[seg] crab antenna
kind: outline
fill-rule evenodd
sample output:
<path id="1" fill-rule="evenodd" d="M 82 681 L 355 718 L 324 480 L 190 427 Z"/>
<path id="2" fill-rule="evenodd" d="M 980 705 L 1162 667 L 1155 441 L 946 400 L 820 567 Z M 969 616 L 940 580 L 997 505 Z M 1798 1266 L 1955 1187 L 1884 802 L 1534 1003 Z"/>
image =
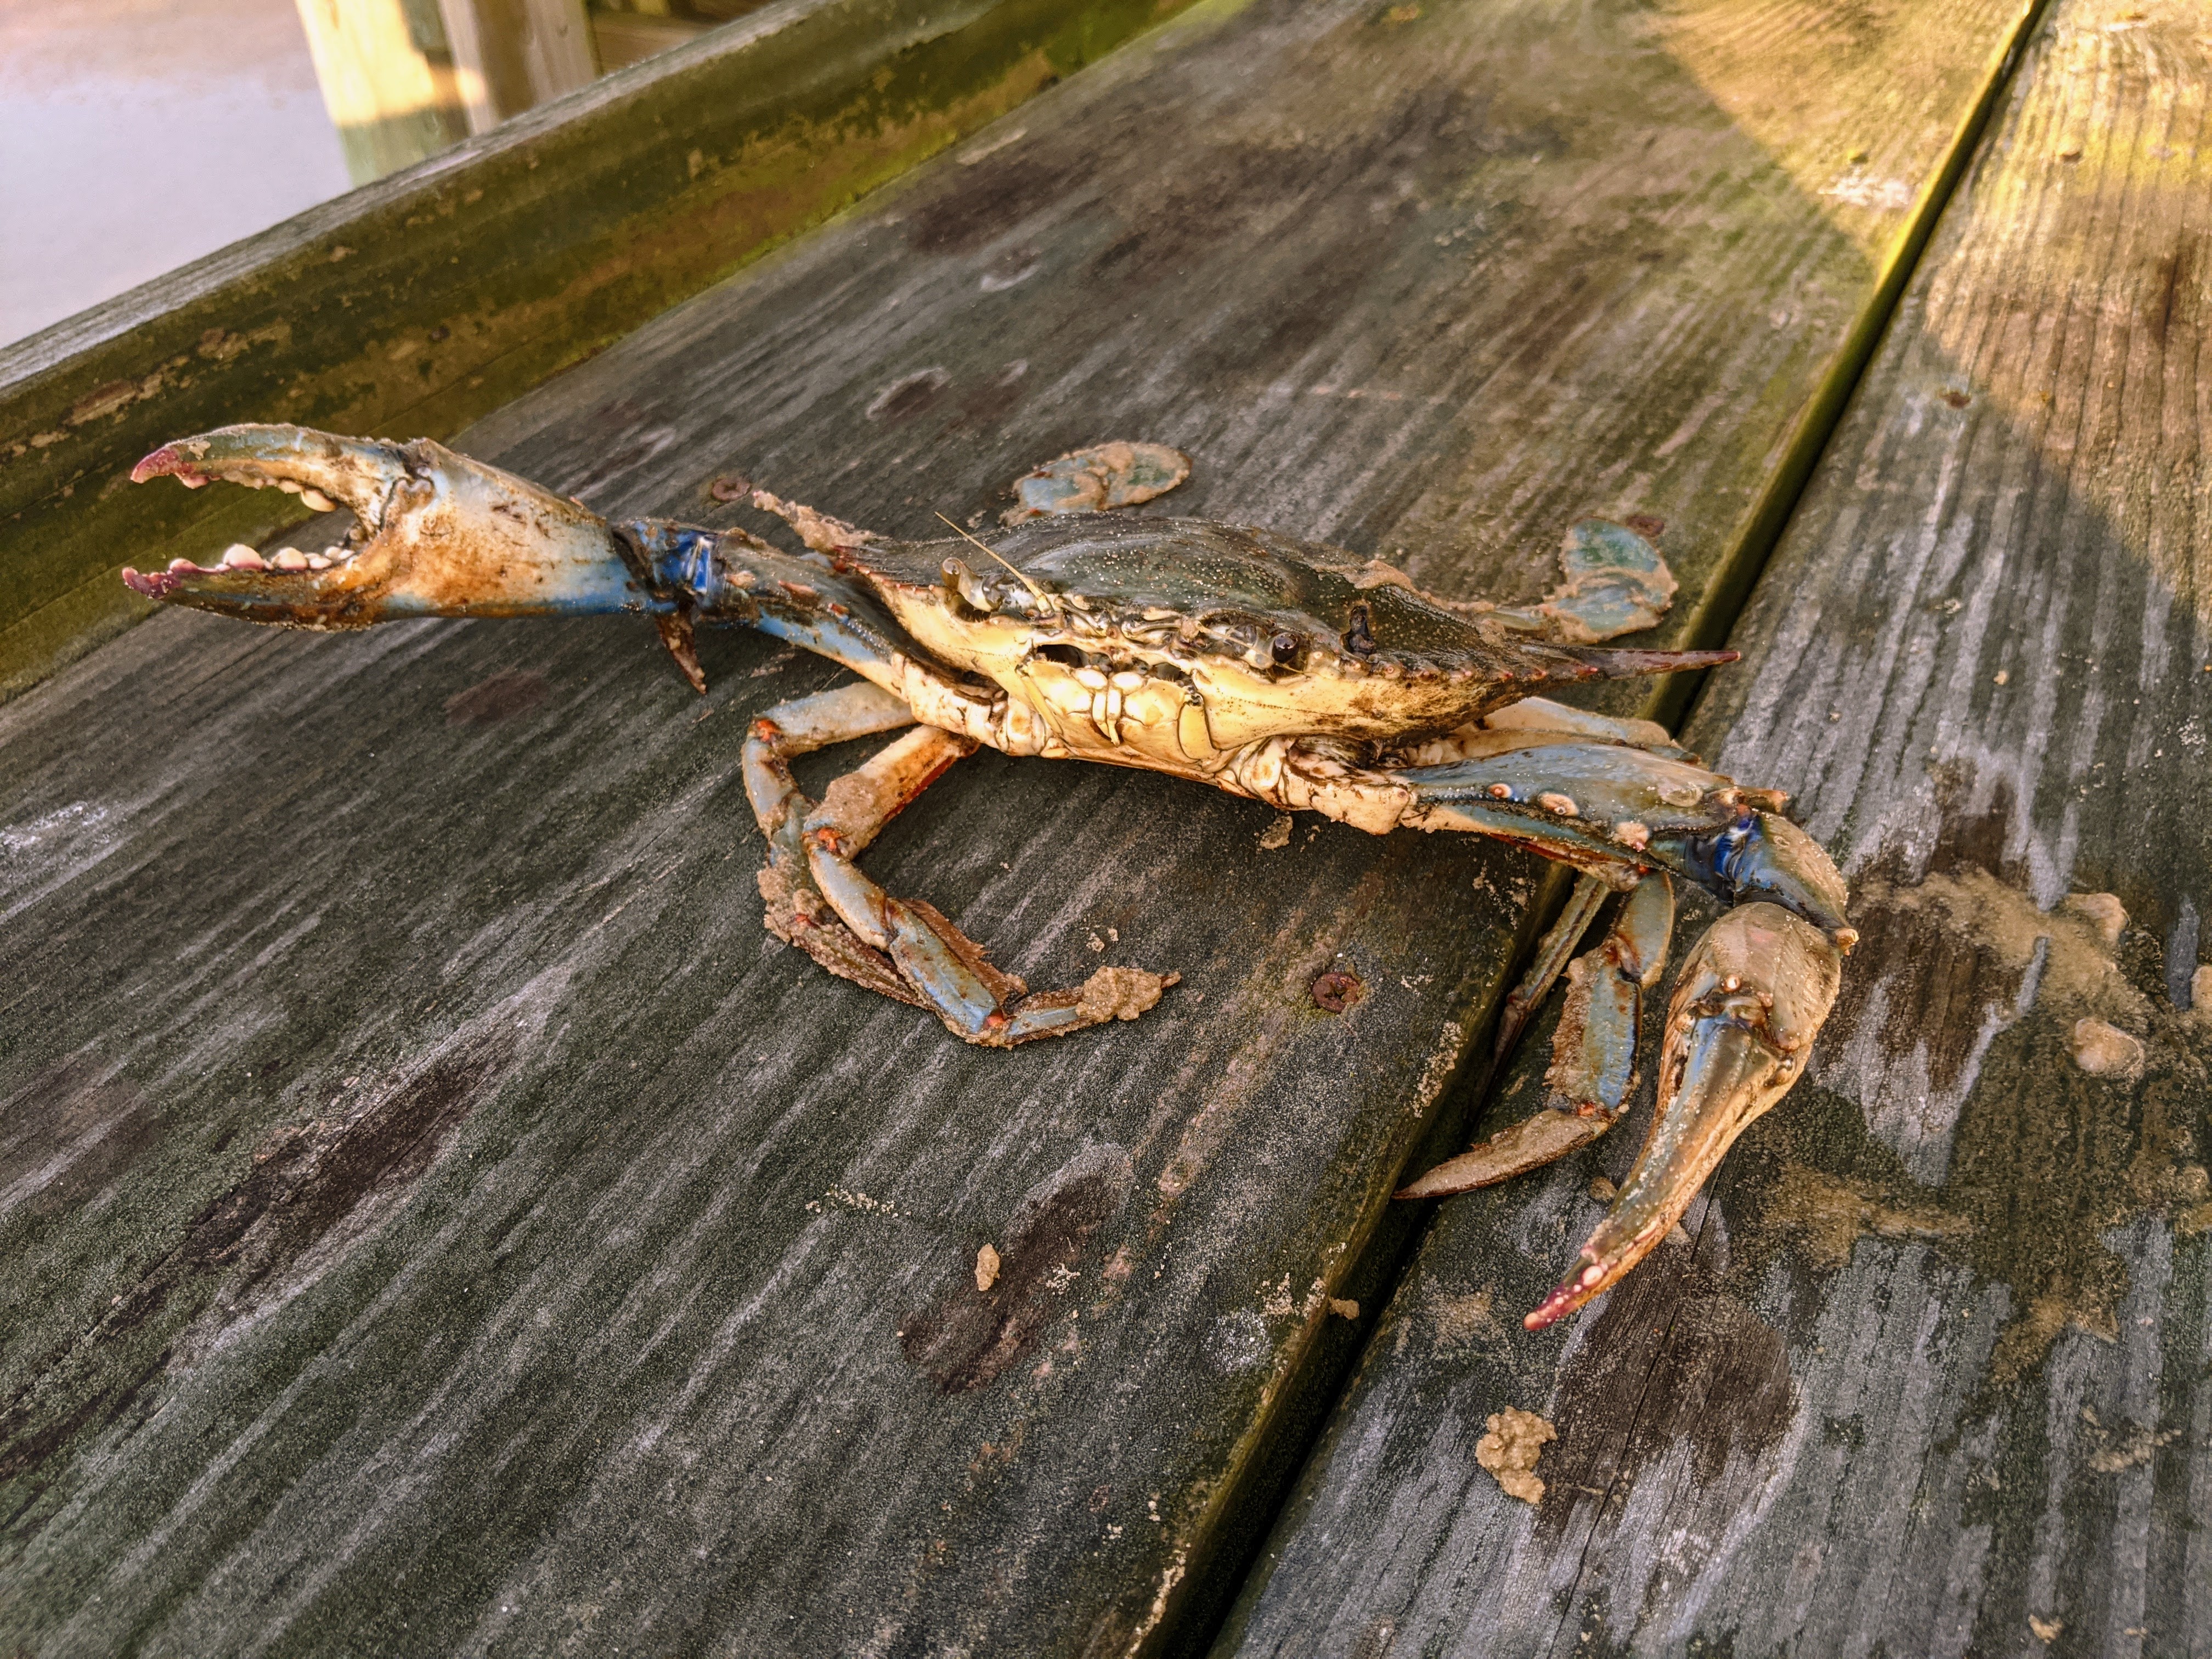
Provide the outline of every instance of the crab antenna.
<path id="1" fill-rule="evenodd" d="M 1025 574 L 939 510 L 935 514 L 960 537 L 968 541 L 1013 574 L 1043 607 L 1056 617 L 1063 614 L 1056 600 Z"/>

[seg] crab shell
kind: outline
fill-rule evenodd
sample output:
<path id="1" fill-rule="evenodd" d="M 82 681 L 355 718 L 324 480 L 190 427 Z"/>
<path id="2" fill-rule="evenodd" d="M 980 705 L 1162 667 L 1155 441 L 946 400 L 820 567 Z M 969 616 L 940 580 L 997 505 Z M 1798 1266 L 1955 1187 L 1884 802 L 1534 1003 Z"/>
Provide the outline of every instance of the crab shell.
<path id="1" fill-rule="evenodd" d="M 1651 672 L 1662 653 L 1591 649 L 1540 641 L 1479 605 L 1461 615 L 1416 592 L 1402 573 L 1342 550 L 1253 529 L 1197 520 L 1097 518 L 1041 522 L 981 542 L 871 540 L 837 550 L 840 570 L 866 581 L 917 645 L 939 664 L 997 685 L 1009 698 L 1010 732 L 1028 750 L 1206 777 L 1232 752 L 1268 738 L 1307 735 L 1364 745 L 1401 745 L 1454 731 L 1549 684 Z"/>

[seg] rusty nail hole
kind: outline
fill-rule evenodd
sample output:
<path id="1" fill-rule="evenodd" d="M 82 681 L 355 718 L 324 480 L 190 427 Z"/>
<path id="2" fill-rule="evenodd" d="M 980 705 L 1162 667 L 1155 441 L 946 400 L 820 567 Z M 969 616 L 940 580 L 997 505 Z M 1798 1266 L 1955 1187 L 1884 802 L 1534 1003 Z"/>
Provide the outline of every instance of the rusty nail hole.
<path id="1" fill-rule="evenodd" d="M 744 500 L 749 495 L 751 487 L 749 479 L 740 475 L 725 475 L 714 478 L 708 486 L 708 494 L 718 502 L 732 502 Z"/>
<path id="2" fill-rule="evenodd" d="M 1972 401 L 1971 394 L 1963 389 L 1950 387 L 1943 390 L 1938 394 L 1942 401 L 1954 410 L 1966 408 Z"/>
<path id="3" fill-rule="evenodd" d="M 1364 996 L 1365 988 L 1363 981 L 1355 975 L 1332 971 L 1321 975 L 1312 983 L 1311 993 L 1315 1004 L 1330 1013 L 1343 1013 Z"/>
<path id="4" fill-rule="evenodd" d="M 1665 520 L 1654 515 L 1639 514 L 1629 515 L 1623 521 L 1626 527 L 1648 538 L 1656 538 L 1662 533 L 1665 528 Z"/>
<path id="5" fill-rule="evenodd" d="M 442 342 L 450 337 L 450 329 L 446 325 L 441 325 L 434 327 L 429 331 L 428 338 L 434 343 Z"/>

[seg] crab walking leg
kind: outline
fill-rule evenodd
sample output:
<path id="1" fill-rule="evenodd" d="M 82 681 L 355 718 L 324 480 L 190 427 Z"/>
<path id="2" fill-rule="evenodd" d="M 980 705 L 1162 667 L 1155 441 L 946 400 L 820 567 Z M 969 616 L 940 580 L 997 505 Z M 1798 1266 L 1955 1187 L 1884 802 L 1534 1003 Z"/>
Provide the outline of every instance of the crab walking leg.
<path id="1" fill-rule="evenodd" d="M 898 1000 L 918 1005 L 923 1000 L 886 956 L 858 939 L 833 911 L 813 881 L 803 838 L 805 823 L 817 805 L 799 789 L 789 769 L 790 758 L 823 747 L 915 724 L 912 712 L 901 699 L 865 681 L 778 705 L 754 720 L 744 745 L 741 768 L 750 805 L 769 844 L 769 858 L 758 878 L 769 927 L 777 937 L 804 950 L 829 971 Z M 874 823 L 854 826 L 870 840 L 883 823 L 964 750 L 961 739 L 924 727 L 938 744 L 955 746 L 941 761 L 910 748 L 886 763 L 896 743 L 876 758 L 868 797 L 878 805 Z"/>
<path id="2" fill-rule="evenodd" d="M 1568 971 L 1570 983 L 1553 1043 L 1553 1062 L 1547 1074 L 1553 1107 L 1583 1116 L 1597 1116 L 1608 1124 L 1618 1121 L 1632 1086 L 1641 1033 L 1643 998 L 1664 971 L 1676 914 L 1671 881 L 1663 872 L 1653 872 L 1633 889 L 1601 946 L 1572 963 Z"/>
<path id="3" fill-rule="evenodd" d="M 1587 873 L 1579 876 L 1559 918 L 1545 935 L 1527 973 L 1504 1000 L 1492 1055 L 1501 1059 L 1512 1050 L 1534 1010 L 1539 1006 L 1612 890 L 1608 884 Z"/>
<path id="4" fill-rule="evenodd" d="M 915 714 L 903 701 L 872 683 L 852 684 L 775 706 L 754 720 L 743 752 L 742 769 L 749 801 L 771 849 L 771 858 L 793 860 L 803 869 L 805 856 L 799 836 L 804 819 L 817 805 L 798 788 L 787 765 L 792 758 L 827 746 L 914 725 Z"/>
<path id="5" fill-rule="evenodd" d="M 1066 1034 L 1115 1018 L 1135 1019 L 1178 977 L 1119 967 L 1101 969 L 1079 990 L 1029 995 L 1024 981 L 991 965 L 982 948 L 927 902 L 893 898 L 860 871 L 855 861 L 888 821 L 976 744 L 972 739 L 929 726 L 915 726 L 859 768 L 836 779 L 816 805 L 798 788 L 788 769 L 790 757 L 836 743 L 915 723 L 905 702 L 864 682 L 779 706 L 756 720 L 745 746 L 743 768 L 749 799 L 769 845 L 769 861 L 759 878 L 770 929 L 836 974 L 902 1002 L 932 1007 L 957 1035 L 983 1046 L 1005 1047 L 1036 1037 Z"/>
<path id="6" fill-rule="evenodd" d="M 1565 705 L 1539 696 L 1529 696 L 1492 711 L 1482 718 L 1481 726 L 1491 732 L 1528 732 L 1532 740 L 1564 734 L 1588 737 L 1602 742 L 1634 747 L 1662 757 L 1698 763 L 1696 757 L 1676 743 L 1665 727 L 1654 721 L 1636 718 L 1608 716 Z"/>
<path id="7" fill-rule="evenodd" d="M 1580 1251 L 1576 1269 L 1523 1322 L 1530 1329 L 1541 1329 L 1586 1304 L 1629 1272 L 1682 1216 L 1697 1192 L 1747 1125 L 1778 1103 L 1802 1074 L 1813 1040 L 1832 1004 L 1840 981 L 1841 951 L 1827 934 L 1776 904 L 1750 902 L 1723 915 L 1694 948 L 1674 988 L 1662 1054 L 1656 1110 L 1646 1143 L 1618 1199 Z"/>
<path id="8" fill-rule="evenodd" d="M 804 827 L 804 839 L 813 882 L 858 940 L 884 956 L 954 1034 L 982 1047 L 1008 1047 L 1039 1037 L 1065 1035 L 1114 1019 L 1133 1020 L 1153 1006 L 1180 975 L 1122 967 L 1101 968 L 1077 990 L 1029 994 L 1024 981 L 992 965 L 982 948 L 932 907 L 920 901 L 894 898 L 860 871 L 854 860 L 863 841 L 845 832 L 836 810 L 841 779 Z M 949 744 L 966 742 L 939 732 Z"/>
<path id="9" fill-rule="evenodd" d="M 830 744 L 915 723 L 905 702 L 864 682 L 779 706 L 754 721 L 742 766 L 749 799 L 769 846 L 769 861 L 759 878 L 770 929 L 836 974 L 900 1001 L 932 1007 L 958 1036 L 985 1046 L 1001 1047 L 1142 1014 L 1178 976 L 1117 967 L 1098 969 L 1079 990 L 1029 995 L 1024 981 L 992 966 L 981 947 L 925 902 L 893 898 L 860 871 L 855 860 L 889 820 L 976 744 L 972 739 L 929 726 L 917 726 L 829 787 L 818 805 L 799 791 L 788 768 L 792 757 Z"/>
<path id="10" fill-rule="evenodd" d="M 1620 1121 L 1634 1082 L 1644 994 L 1662 974 L 1675 913 L 1671 884 L 1665 873 L 1653 872 L 1634 888 L 1603 940 L 1568 968 L 1569 986 L 1546 1079 L 1551 1091 L 1547 1106 L 1468 1152 L 1436 1166 L 1395 1194 L 1401 1200 L 1444 1196 L 1492 1184 L 1537 1168 L 1594 1141 Z"/>

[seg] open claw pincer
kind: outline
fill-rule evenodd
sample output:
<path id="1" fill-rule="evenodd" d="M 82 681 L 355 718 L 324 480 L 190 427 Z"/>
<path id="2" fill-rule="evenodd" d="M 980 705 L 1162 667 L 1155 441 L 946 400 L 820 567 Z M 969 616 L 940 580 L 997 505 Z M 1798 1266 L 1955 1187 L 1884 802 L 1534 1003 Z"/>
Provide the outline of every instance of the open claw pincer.
<path id="1" fill-rule="evenodd" d="M 343 541 L 311 552 L 286 547 L 270 558 L 240 544 L 209 566 L 179 558 L 161 572 L 123 571 L 125 582 L 147 597 L 263 623 L 320 629 L 363 628 L 384 620 L 426 616 L 532 616 L 668 609 L 641 586 L 609 526 L 595 514 L 551 492 L 424 439 L 404 443 L 351 438 L 280 423 L 227 427 L 166 444 L 141 460 L 130 475 L 135 483 L 170 477 L 193 489 L 212 483 L 277 488 L 317 512 L 349 507 L 356 523 Z"/>
<path id="2" fill-rule="evenodd" d="M 1683 969 L 1670 1003 L 1653 1124 L 1639 1158 L 1613 1206 L 1580 1251 L 1575 1270 L 1523 1322 L 1528 1329 L 1542 1329 L 1586 1304 L 1629 1272 L 1680 1218 L 1698 1191 L 1743 1130 L 1781 1099 L 1797 1079 L 1840 984 L 1841 951 L 1827 933 L 1777 904 L 1753 902 L 1729 912 L 1700 939 Z"/>

